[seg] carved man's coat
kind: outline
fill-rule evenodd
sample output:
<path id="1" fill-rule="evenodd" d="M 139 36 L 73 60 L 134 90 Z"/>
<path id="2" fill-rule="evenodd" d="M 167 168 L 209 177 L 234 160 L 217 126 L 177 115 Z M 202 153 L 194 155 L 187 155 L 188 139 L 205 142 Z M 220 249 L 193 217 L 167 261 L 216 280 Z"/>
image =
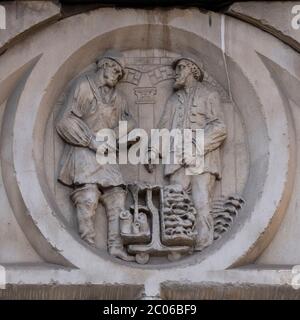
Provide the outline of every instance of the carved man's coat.
<path id="1" fill-rule="evenodd" d="M 61 162 L 62 165 L 59 176 L 59 180 L 66 185 L 97 184 L 103 187 L 108 187 L 122 185 L 124 182 L 118 165 L 109 164 L 101 165 L 96 160 L 96 155 L 94 151 L 88 148 L 92 138 L 96 136 L 97 132 L 102 129 L 113 129 L 117 131 L 118 125 L 120 120 L 127 121 L 129 130 L 134 126 L 133 120 L 128 112 L 125 98 L 114 87 L 110 93 L 104 92 L 103 88 L 97 88 L 94 81 L 89 77 L 83 77 L 77 84 L 71 96 L 70 107 L 57 125 L 57 130 L 61 137 L 72 146 L 66 146 Z"/>
<path id="2" fill-rule="evenodd" d="M 197 85 L 186 90 L 182 89 L 175 92 L 168 100 L 165 108 L 158 125 L 159 128 L 176 129 L 204 129 L 204 168 L 203 173 L 207 172 L 215 175 L 217 179 L 221 179 L 221 168 L 219 147 L 226 138 L 226 127 L 222 119 L 222 113 L 220 107 L 220 98 L 217 92 L 208 90 L 207 88 L 200 83 L 197 84 Z M 165 165 L 165 176 L 170 175 L 178 170 L 183 165 L 177 164 L 171 164 L 169 165 Z M 171 146 L 171 152 L 176 152 L 176 145 Z"/>

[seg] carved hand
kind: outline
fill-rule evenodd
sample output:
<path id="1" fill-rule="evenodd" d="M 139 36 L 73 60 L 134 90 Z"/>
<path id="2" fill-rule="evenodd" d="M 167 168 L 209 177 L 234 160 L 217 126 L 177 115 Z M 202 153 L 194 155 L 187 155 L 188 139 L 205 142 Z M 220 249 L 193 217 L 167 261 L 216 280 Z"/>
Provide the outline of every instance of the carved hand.
<path id="1" fill-rule="evenodd" d="M 185 166 L 195 166 L 197 163 L 197 158 L 195 156 L 189 155 L 184 155 L 183 160 L 184 167 Z"/>
<path id="2" fill-rule="evenodd" d="M 89 145 L 89 148 L 97 153 L 103 154 L 107 151 L 114 151 L 115 149 L 114 147 L 107 142 L 97 141 L 95 139 L 91 139 L 91 141 Z"/>
<path id="3" fill-rule="evenodd" d="M 150 173 L 153 173 L 154 169 L 154 165 L 153 163 L 157 157 L 157 153 L 153 150 L 148 150 L 147 153 L 148 163 L 146 164 L 145 165 L 146 170 Z"/>

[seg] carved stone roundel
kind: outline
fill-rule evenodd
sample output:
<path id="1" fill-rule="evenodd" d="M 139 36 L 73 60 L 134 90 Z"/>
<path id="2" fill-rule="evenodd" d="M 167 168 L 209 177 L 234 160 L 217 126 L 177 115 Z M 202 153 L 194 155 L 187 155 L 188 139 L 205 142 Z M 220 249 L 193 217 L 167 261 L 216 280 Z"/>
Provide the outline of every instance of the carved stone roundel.
<path id="1" fill-rule="evenodd" d="M 222 18 L 216 14 L 213 26 L 196 27 L 201 19 L 195 18 L 202 13 L 194 13 L 195 24 L 184 24 L 178 16 L 168 27 L 157 20 L 150 24 L 146 16 L 132 17 L 133 11 L 123 12 L 122 19 L 116 19 L 110 24 L 105 23 L 105 11 L 94 10 L 88 18 L 84 14 L 71 17 L 60 22 L 64 29 L 64 33 L 55 33 L 55 25 L 36 35 L 36 45 L 26 50 L 26 57 L 20 58 L 24 63 L 24 83 L 16 90 L 15 117 L 6 119 L 14 138 L 11 147 L 13 168 L 8 168 L 4 180 L 7 188 L 16 187 L 18 197 L 22 199 L 24 208 L 13 208 L 17 212 L 26 212 L 27 222 L 22 224 L 30 242 L 47 261 L 101 272 L 110 268 L 121 279 L 122 273 L 145 264 L 143 268 L 155 269 L 159 266 L 162 277 L 167 267 L 201 270 L 225 268 L 253 260 L 268 243 L 278 226 L 288 200 L 286 191 L 291 182 L 293 168 L 288 166 L 293 156 L 288 146 L 292 138 L 287 123 L 288 116 L 276 84 L 269 75 L 268 67 L 264 59 L 250 46 L 244 48 L 254 64 L 260 65 L 260 74 L 255 73 L 250 67 L 240 63 L 238 54 L 228 43 L 223 54 L 220 27 Z M 94 235 L 81 228 L 76 210 L 84 203 L 92 203 L 98 192 L 91 188 L 77 191 L 58 181 L 64 149 L 74 147 L 58 134 L 57 125 L 74 95 L 72 91 L 77 85 L 80 78 L 95 74 L 97 58 L 109 49 L 113 49 L 124 54 L 124 77 L 116 85 L 129 106 L 129 111 L 139 126 L 147 131 L 156 127 L 170 98 L 175 95 L 179 106 L 181 97 L 179 91 L 174 90 L 174 69 L 171 62 L 176 58 L 194 56 L 203 62 L 204 80 L 191 88 L 197 91 L 199 86 L 207 91 L 199 93 L 199 102 L 204 96 L 208 105 L 215 105 L 212 99 L 219 99 L 222 113 L 217 131 L 223 142 L 217 146 L 220 160 L 220 177 L 215 176 L 208 210 L 197 210 L 197 197 L 190 199 L 189 190 L 177 189 L 178 185 L 164 175 L 162 166 L 158 166 L 153 173 L 148 173 L 144 166 L 122 165 L 120 171 L 128 189 L 122 212 L 118 212 L 118 230 L 122 243 L 117 245 L 113 233 L 109 234 L 109 223 L 113 226 L 114 214 L 107 216 L 107 211 L 116 210 L 112 205 L 113 195 L 102 199 L 96 209 L 94 219 Z M 183 225 L 194 220 L 193 214 L 200 216 L 201 223 L 211 222 L 212 238 L 198 250 L 195 240 Z M 259 89 L 260 79 L 264 79 L 273 92 L 267 96 Z M 133 223 L 134 218 L 140 219 L 139 229 L 133 231 Z M 180 211 L 182 203 L 184 212 L 190 213 L 189 218 L 182 218 Z M 159 247 L 149 246 L 153 238 L 159 242 Z M 234 89 L 230 84 L 239 82 L 240 90 Z M 176 219 L 178 230 L 172 227 L 172 219 Z M 153 224 L 153 216 L 157 220 L 158 225 Z M 24 120 L 24 114 L 32 115 Z M 206 228 L 198 227 L 199 233 Z M 84 27 L 84 34 L 78 31 Z M 127 36 L 134 33 L 134 39 Z M 219 128 L 226 128 L 226 134 Z M 84 239 L 84 233 L 91 236 Z M 207 185 L 202 181 L 199 186 Z M 280 139 L 280 145 L 274 143 Z M 51 35 L 50 39 L 43 32 Z M 133 26 L 130 21 L 136 21 Z"/>
<path id="2" fill-rule="evenodd" d="M 209 191 L 209 197 L 205 208 L 205 203 L 198 208 L 194 206 L 190 184 L 183 185 L 187 190 L 177 190 L 169 176 L 165 176 L 163 166 L 159 165 L 150 174 L 142 164 L 135 165 L 129 164 L 120 166 L 122 176 L 127 186 L 127 202 L 124 208 L 127 213 L 121 213 L 119 231 L 124 246 L 136 259 L 137 263 L 166 263 L 166 258 L 172 261 L 185 257 L 189 257 L 194 250 L 197 239 L 197 215 L 211 215 L 212 221 L 210 243 L 200 249 L 211 246 L 213 240 L 218 240 L 233 225 L 244 202 L 241 196 L 244 188 L 249 170 L 249 159 L 245 131 L 242 118 L 237 108 L 224 88 L 204 70 L 204 78 L 200 85 L 210 93 L 219 96 L 218 123 L 209 127 L 217 134 L 219 122 L 223 123 L 227 133 L 220 140 L 220 147 L 213 150 L 205 160 L 205 166 L 211 171 L 199 177 L 212 176 L 214 180 L 210 189 L 206 190 L 205 182 L 199 182 L 204 190 L 195 191 L 196 197 L 201 198 L 205 192 Z M 153 128 L 157 128 L 169 98 L 174 92 L 173 88 L 175 76 L 172 64 L 181 55 L 160 49 L 124 51 L 125 75 L 116 87 L 126 96 L 129 111 L 136 122 L 136 126 L 149 132 Z M 74 108 L 74 91 L 80 81 L 86 77 L 93 78 L 97 72 L 95 64 L 91 64 L 69 83 L 56 104 L 47 126 L 46 133 L 47 138 L 44 149 L 46 175 L 62 214 L 68 222 L 71 229 L 80 230 L 80 222 L 76 213 L 78 206 L 69 195 L 78 187 L 63 184 L 58 181 L 60 167 L 65 165 L 62 154 L 70 149 L 70 139 L 63 134 L 59 135 L 55 129 L 61 118 L 66 118 L 70 109 Z M 100 197 L 95 212 L 94 230 L 95 236 L 93 240 L 83 235 L 83 240 L 93 241 L 97 250 L 106 250 L 109 239 L 109 226 L 105 207 Z M 158 206 L 153 214 L 145 202 L 147 197 L 143 185 L 146 181 L 152 189 L 153 197 Z M 193 125 L 197 125 L 197 114 L 192 113 L 200 107 L 182 105 L 186 110 L 191 109 Z M 221 159 L 220 163 L 210 159 L 217 152 Z M 217 165 L 220 177 L 215 180 L 214 171 Z M 200 93 L 200 100 L 206 102 L 205 94 Z M 192 202 L 189 210 L 185 201 Z M 157 223 L 152 222 L 158 213 Z M 69 132 L 70 128 L 67 124 L 65 130 Z M 88 168 L 83 169 L 86 175 Z M 139 219 L 146 220 L 141 224 Z M 186 129 L 192 127 L 187 124 Z M 135 209 L 139 212 L 135 215 Z"/>

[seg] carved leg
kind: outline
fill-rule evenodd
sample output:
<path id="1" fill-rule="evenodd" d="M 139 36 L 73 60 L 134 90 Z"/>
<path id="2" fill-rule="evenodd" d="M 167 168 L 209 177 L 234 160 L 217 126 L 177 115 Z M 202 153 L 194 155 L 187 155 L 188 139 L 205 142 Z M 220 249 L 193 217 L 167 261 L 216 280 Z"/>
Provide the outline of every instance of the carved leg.
<path id="1" fill-rule="evenodd" d="M 95 214 L 98 204 L 100 193 L 97 187 L 97 185 L 93 184 L 87 184 L 82 187 L 78 188 L 71 194 L 71 198 L 76 208 L 79 229 L 79 233 L 82 239 L 91 245 L 94 245 L 95 232 L 93 218 Z"/>
<path id="2" fill-rule="evenodd" d="M 108 250 L 111 255 L 126 261 L 134 261 L 135 257 L 128 255 L 125 249 L 120 235 L 120 213 L 125 210 L 126 191 L 119 187 L 115 187 L 105 191 L 101 198 L 101 200 L 105 207 L 108 220 Z"/>
<path id="3" fill-rule="evenodd" d="M 188 192 L 191 182 L 191 176 L 185 174 L 185 168 L 180 168 L 180 169 L 176 171 L 171 175 L 170 176 L 170 184 L 173 185 L 177 185 L 175 184 L 181 185 L 184 191 Z"/>
<path id="4" fill-rule="evenodd" d="M 196 226 L 198 234 L 195 249 L 196 251 L 200 251 L 211 244 L 213 242 L 214 228 L 214 223 L 212 215 L 210 213 L 210 205 L 212 193 L 215 181 L 215 177 L 209 173 L 204 173 L 197 176 L 193 176 L 192 181 L 192 196 L 195 207 L 197 211 L 196 220 Z"/>

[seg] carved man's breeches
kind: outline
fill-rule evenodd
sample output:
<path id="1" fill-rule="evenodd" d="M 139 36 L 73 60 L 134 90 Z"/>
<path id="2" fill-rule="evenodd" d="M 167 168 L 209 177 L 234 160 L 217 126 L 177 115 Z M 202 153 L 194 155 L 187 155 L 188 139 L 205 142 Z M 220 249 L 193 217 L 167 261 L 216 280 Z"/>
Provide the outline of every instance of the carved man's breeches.
<path id="1" fill-rule="evenodd" d="M 71 194 L 71 198 L 76 208 L 78 221 L 79 231 L 81 238 L 91 244 L 95 243 L 94 242 L 95 234 L 93 217 L 94 217 L 98 205 L 100 194 L 101 194 L 96 184 L 87 184 L 75 189 L 75 191 Z"/>
<path id="2" fill-rule="evenodd" d="M 107 189 L 101 197 L 101 202 L 105 205 L 108 221 L 108 248 L 109 252 L 112 248 L 123 248 L 123 246 L 120 234 L 120 225 L 119 220 L 120 214 L 125 208 L 126 195 L 126 191 L 119 187 L 114 187 L 109 190 Z"/>

